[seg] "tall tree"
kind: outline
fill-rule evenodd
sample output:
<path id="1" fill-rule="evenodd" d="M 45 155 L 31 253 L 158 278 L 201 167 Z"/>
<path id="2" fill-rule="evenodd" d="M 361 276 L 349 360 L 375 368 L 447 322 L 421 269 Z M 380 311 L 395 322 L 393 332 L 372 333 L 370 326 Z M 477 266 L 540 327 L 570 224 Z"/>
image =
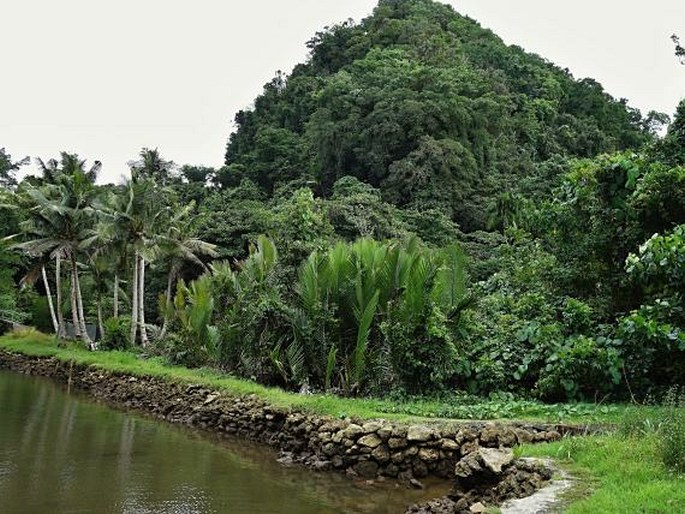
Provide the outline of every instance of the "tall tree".
<path id="1" fill-rule="evenodd" d="M 28 203 L 29 216 L 22 225 L 22 232 L 26 240 L 15 246 L 32 256 L 43 258 L 47 256 L 56 260 L 56 278 L 58 333 L 64 336 L 65 332 L 61 307 L 61 262 L 64 258 L 70 263 L 72 316 L 75 334 L 87 344 L 92 343 L 87 332 L 79 274 L 79 258 L 84 247 L 91 238 L 92 227 L 95 221 L 92 203 L 96 193 L 94 183 L 101 165 L 98 160 L 87 170 L 86 161 L 73 154 L 62 152 L 60 162 L 53 159 L 45 163 L 39 159 L 38 163 L 43 171 L 43 184 L 41 188 L 28 184 L 19 194 L 19 198 Z"/>
<path id="2" fill-rule="evenodd" d="M 29 160 L 28 156 L 17 162 L 12 161 L 12 157 L 6 152 L 5 148 L 0 148 L 0 187 L 7 189 L 11 189 L 17 185 L 17 181 L 15 175 L 21 166 L 28 164 Z"/>
<path id="3" fill-rule="evenodd" d="M 160 234 L 159 241 L 161 260 L 167 263 L 167 287 L 164 302 L 165 306 L 163 320 L 163 324 L 160 337 L 164 337 L 168 327 L 169 318 L 168 314 L 171 306 L 173 289 L 184 264 L 191 263 L 206 271 L 207 267 L 200 257 L 216 257 L 217 253 L 213 244 L 204 241 L 195 236 L 193 220 L 195 213 L 195 204 L 191 204 L 182 208 L 176 206 L 172 206 L 172 216 L 166 223 L 166 229 Z"/>

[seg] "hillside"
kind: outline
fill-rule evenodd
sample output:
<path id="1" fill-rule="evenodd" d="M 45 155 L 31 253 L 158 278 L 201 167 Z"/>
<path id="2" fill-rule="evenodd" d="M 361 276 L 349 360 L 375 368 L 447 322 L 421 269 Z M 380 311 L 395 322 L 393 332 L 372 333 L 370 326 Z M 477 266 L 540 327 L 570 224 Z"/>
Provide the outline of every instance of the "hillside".
<path id="1" fill-rule="evenodd" d="M 338 178 L 350 175 L 381 190 L 383 200 L 400 207 L 423 211 L 436 208 L 451 217 L 465 232 L 487 227 L 487 213 L 504 195 L 531 194 L 550 188 L 559 172 L 559 158 L 585 157 L 639 146 L 651 137 L 639 112 L 604 92 L 601 85 L 592 79 L 576 80 L 570 72 L 516 46 L 507 46 L 500 38 L 471 19 L 459 15 L 449 6 L 429 0 L 381 0 L 371 16 L 357 24 L 347 21 L 318 33 L 308 44 L 311 51 L 308 61 L 295 67 L 290 77 L 279 73 L 255 101 L 253 109 L 236 114 L 236 131 L 229 137 L 225 165 L 218 177 L 224 186 L 235 186 L 248 177 L 268 195 L 287 183 L 313 184 L 319 195 L 329 197 Z"/>

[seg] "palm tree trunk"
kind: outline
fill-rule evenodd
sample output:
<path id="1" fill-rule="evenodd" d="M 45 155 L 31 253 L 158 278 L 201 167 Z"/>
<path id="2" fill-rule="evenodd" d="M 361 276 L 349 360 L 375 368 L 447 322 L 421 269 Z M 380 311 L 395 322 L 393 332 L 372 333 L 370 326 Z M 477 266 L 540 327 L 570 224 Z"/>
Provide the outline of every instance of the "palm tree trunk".
<path id="1" fill-rule="evenodd" d="M 44 285 L 48 302 L 49 308 L 54 330 L 56 335 L 59 334 L 59 326 L 55 312 L 49 283 L 45 266 L 43 265 L 41 268 Z"/>
<path id="2" fill-rule="evenodd" d="M 145 325 L 144 301 L 145 285 L 145 259 L 140 255 L 140 267 L 138 279 L 139 279 L 139 295 L 138 304 L 139 312 L 138 321 L 140 325 L 141 341 L 142 346 L 146 347 L 149 342 Z"/>
<path id="3" fill-rule="evenodd" d="M 76 297 L 78 313 L 78 320 L 80 324 L 81 336 L 82 339 L 85 344 L 90 345 L 91 341 L 88 335 L 85 320 L 83 305 L 83 300 L 80 285 L 80 280 L 79 280 L 76 260 L 74 256 L 72 256 L 73 265 L 76 288 Z"/>
<path id="4" fill-rule="evenodd" d="M 105 332 L 103 323 L 102 302 L 100 297 L 98 297 L 97 302 L 97 320 L 99 333 L 101 338 L 103 337 Z"/>
<path id="5" fill-rule="evenodd" d="M 164 314 L 163 325 L 160 334 L 160 339 L 163 339 L 165 336 L 168 328 L 169 316 L 169 311 L 172 300 L 172 292 L 173 284 L 175 277 L 175 272 L 173 268 L 169 272 L 166 293 L 166 300 Z"/>
<path id="6" fill-rule="evenodd" d="M 65 323 L 62 308 L 61 270 L 61 256 L 57 254 L 56 259 L 56 297 L 57 309 L 56 309 L 58 324 L 58 338 L 62 339 L 66 337 Z"/>
<path id="7" fill-rule="evenodd" d="M 119 276 L 117 270 L 114 277 L 114 283 L 113 306 L 113 317 L 117 318 L 119 314 L 119 307 L 118 303 L 119 291 Z"/>
<path id="8" fill-rule="evenodd" d="M 78 312 L 76 296 L 76 272 L 72 262 L 71 271 L 71 299 L 72 321 L 74 333 L 74 338 L 81 338 L 81 330 L 80 323 L 78 317 Z"/>
<path id="9" fill-rule="evenodd" d="M 138 328 L 138 274 L 139 269 L 138 262 L 138 252 L 136 252 L 134 258 L 133 272 L 132 289 L 132 304 L 131 327 L 131 344 L 135 345 Z"/>

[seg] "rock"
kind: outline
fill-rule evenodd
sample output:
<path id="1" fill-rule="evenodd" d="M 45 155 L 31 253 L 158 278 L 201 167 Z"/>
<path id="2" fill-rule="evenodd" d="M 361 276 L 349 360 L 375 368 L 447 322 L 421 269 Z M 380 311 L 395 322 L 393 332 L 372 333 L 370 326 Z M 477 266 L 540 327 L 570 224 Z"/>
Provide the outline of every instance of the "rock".
<path id="1" fill-rule="evenodd" d="M 452 439 L 445 438 L 440 440 L 440 447 L 445 450 L 450 451 L 458 451 L 461 447 Z"/>
<path id="2" fill-rule="evenodd" d="M 485 506 L 480 502 L 478 502 L 470 506 L 469 511 L 475 514 L 481 514 L 485 512 L 487 510 Z"/>
<path id="3" fill-rule="evenodd" d="M 387 425 L 384 425 L 376 431 L 379 437 L 385 442 L 389 440 L 392 434 L 393 428 Z"/>
<path id="4" fill-rule="evenodd" d="M 423 462 L 430 463 L 436 462 L 439 458 L 439 453 L 437 450 L 430 448 L 421 448 L 418 453 L 418 456 Z"/>
<path id="5" fill-rule="evenodd" d="M 504 468 L 513 462 L 514 458 L 513 450 L 509 449 L 480 448 L 479 454 L 482 461 L 486 468 L 496 474 L 500 474 Z"/>
<path id="6" fill-rule="evenodd" d="M 465 443 L 461 446 L 460 451 L 462 455 L 467 455 L 476 451 L 480 448 L 477 440 L 474 441 L 470 441 Z"/>
<path id="7" fill-rule="evenodd" d="M 518 444 L 530 443 L 531 442 L 533 438 L 529 431 L 525 430 L 521 428 L 515 428 L 514 431 L 516 435 Z"/>
<path id="8" fill-rule="evenodd" d="M 358 462 L 353 468 L 356 473 L 363 478 L 376 478 L 379 466 L 376 462 L 368 460 Z"/>
<path id="9" fill-rule="evenodd" d="M 383 425 L 379 422 L 375 421 L 364 423 L 366 424 L 362 425 L 362 429 L 364 433 L 369 434 L 377 432 L 382 426 Z"/>
<path id="10" fill-rule="evenodd" d="M 416 489 L 424 489 L 424 485 L 418 480 L 414 478 L 413 478 L 409 480 L 409 485 L 412 487 Z"/>
<path id="11" fill-rule="evenodd" d="M 435 431 L 429 427 L 422 425 L 413 425 L 408 428 L 407 433 L 407 441 L 412 442 L 425 442 L 433 439 L 435 435 Z"/>
<path id="12" fill-rule="evenodd" d="M 362 427 L 356 424 L 350 423 L 342 432 L 342 436 L 344 439 L 355 440 L 360 437 L 363 433 Z"/>
<path id="13" fill-rule="evenodd" d="M 399 469 L 396 465 L 391 463 L 386 466 L 384 470 L 384 474 L 390 477 L 397 477 L 398 473 L 399 473 Z"/>
<path id="14" fill-rule="evenodd" d="M 390 459 L 390 453 L 387 447 L 381 445 L 374 449 L 371 455 L 374 459 L 381 463 L 387 463 Z"/>
<path id="15" fill-rule="evenodd" d="M 393 463 L 398 464 L 402 463 L 404 460 L 404 453 L 400 451 L 401 452 L 395 452 L 391 454 L 391 459 Z"/>
<path id="16" fill-rule="evenodd" d="M 360 438 L 357 442 L 357 444 L 371 448 L 375 448 L 379 446 L 383 441 L 375 433 L 371 433 Z"/>
<path id="17" fill-rule="evenodd" d="M 416 457 L 412 462 L 412 469 L 414 477 L 421 478 L 428 476 L 428 469 L 425 463 Z"/>
<path id="18" fill-rule="evenodd" d="M 403 448 L 407 446 L 407 442 L 405 438 L 393 437 L 392 437 L 388 439 L 388 446 L 392 449 L 394 449 Z"/>
<path id="19" fill-rule="evenodd" d="M 215 400 L 220 397 L 220 394 L 218 393 L 215 393 L 208 395 L 203 404 L 203 405 L 207 405 L 211 403 Z"/>
<path id="20" fill-rule="evenodd" d="M 467 479 L 476 473 L 481 473 L 483 470 L 478 452 L 472 452 L 458 462 L 455 466 L 454 474 L 459 479 Z"/>

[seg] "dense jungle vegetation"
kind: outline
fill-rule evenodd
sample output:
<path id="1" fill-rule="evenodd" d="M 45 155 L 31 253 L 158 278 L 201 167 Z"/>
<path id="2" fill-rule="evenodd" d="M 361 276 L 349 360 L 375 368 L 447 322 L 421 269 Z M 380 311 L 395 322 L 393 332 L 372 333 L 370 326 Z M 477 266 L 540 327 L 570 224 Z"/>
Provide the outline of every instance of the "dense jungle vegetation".
<path id="1" fill-rule="evenodd" d="M 504 44 L 496 35 L 442 4 L 426 0 L 381 0 L 373 15 L 357 24 L 350 21 L 322 30 L 309 42 L 310 58 L 287 76 L 279 72 L 248 110 L 237 113 L 223 167 L 176 166 L 152 149 L 142 149 L 125 184 L 96 185 L 100 165 L 67 153 L 39 164 L 43 175 L 16 181 L 16 174 L 27 162 L 0 150 L 1 221 L 0 316 L 5 323 L 22 322 L 103 349 L 137 348 L 189 366 L 210 366 L 269 385 L 355 395 L 472 393 L 482 395 L 502 393 L 551 401 L 645 399 L 685 385 L 685 101 L 671 120 L 661 112 L 644 115 L 606 93 L 594 79 L 579 80 L 541 57 Z M 90 324 L 103 336 L 96 346 Z"/>

